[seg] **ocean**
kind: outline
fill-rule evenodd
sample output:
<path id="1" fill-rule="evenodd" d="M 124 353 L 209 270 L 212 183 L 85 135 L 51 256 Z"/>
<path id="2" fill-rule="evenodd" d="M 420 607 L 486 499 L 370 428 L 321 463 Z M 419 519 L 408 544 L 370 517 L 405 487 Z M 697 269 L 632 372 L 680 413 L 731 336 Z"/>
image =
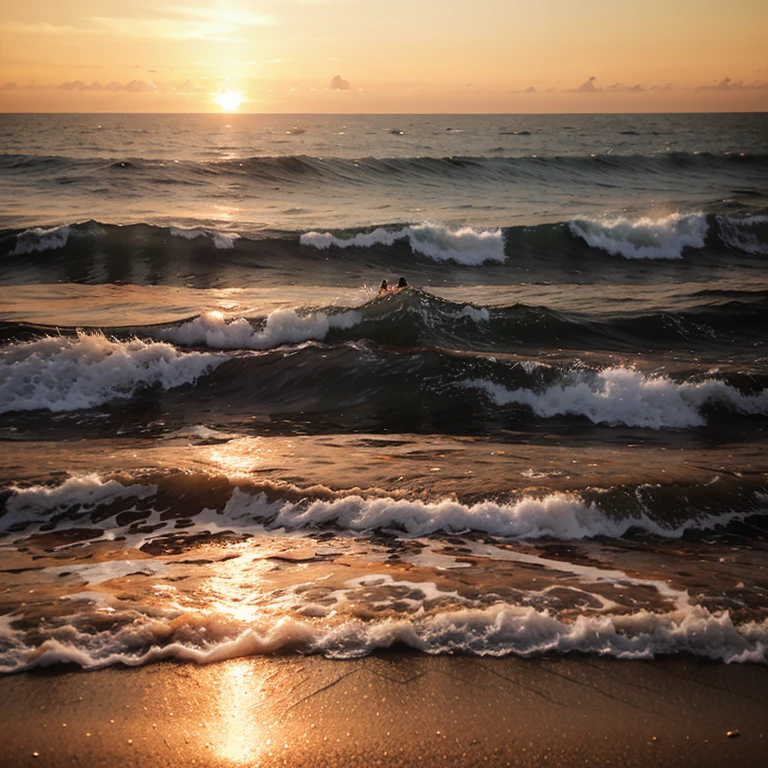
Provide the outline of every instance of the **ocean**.
<path id="1" fill-rule="evenodd" d="M 768 662 L 768 115 L 4 115 L 0 127 L 0 671 L 17 672 L 64 662 L 85 669 L 173 660 L 210 661 L 261 654 L 296 653 L 352 660 L 391 647 L 426 654 L 533 657 L 572 654 L 638 659 L 684 656 L 721 662 Z M 379 285 L 404 276 L 408 287 L 379 294 Z"/>

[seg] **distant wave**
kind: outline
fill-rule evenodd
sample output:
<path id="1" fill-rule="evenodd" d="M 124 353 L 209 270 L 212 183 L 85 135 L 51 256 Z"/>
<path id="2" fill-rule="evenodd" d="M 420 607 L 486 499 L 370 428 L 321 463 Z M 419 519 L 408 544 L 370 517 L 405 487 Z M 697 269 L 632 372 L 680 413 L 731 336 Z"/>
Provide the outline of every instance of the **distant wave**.
<path id="1" fill-rule="evenodd" d="M 608 262 L 646 262 L 695 261 L 695 267 L 727 264 L 739 255 L 747 259 L 768 255 L 768 217 L 676 212 L 662 217 L 630 216 L 585 217 L 557 223 L 490 229 L 469 226 L 456 228 L 437 224 L 390 224 L 377 227 L 330 231 L 267 231 L 243 234 L 204 227 L 166 227 L 140 223 L 117 225 L 91 221 L 0 232 L 0 268 L 5 281 L 135 282 L 139 284 L 178 283 L 189 273 L 197 280 L 233 281 L 238 284 L 255 269 L 272 268 L 285 272 L 286 267 L 311 271 L 317 268 L 317 250 L 323 251 L 326 260 L 362 262 L 387 274 L 416 270 L 428 275 L 436 263 L 525 272 L 525 279 L 578 262 L 580 269 L 600 273 Z"/>
<path id="2" fill-rule="evenodd" d="M 231 176 L 259 181 L 301 184 L 350 182 L 380 184 L 390 182 L 440 180 L 503 180 L 540 179 L 549 176 L 555 179 L 584 177 L 584 181 L 613 174 L 626 177 L 645 173 L 706 172 L 716 170 L 764 169 L 768 164 L 768 154 L 727 154 L 664 152 L 651 155 L 596 154 L 587 156 L 524 156 L 490 157 L 474 156 L 385 158 L 365 157 L 350 159 L 301 155 L 283 156 L 259 156 L 201 162 L 184 160 L 178 162 L 143 158 L 81 159 L 64 156 L 45 156 L 8 153 L 0 154 L 0 169 L 13 173 L 49 175 L 76 172 L 81 179 L 92 178 L 114 179 L 117 173 L 124 184 L 138 177 L 170 183 L 198 184 L 202 175 Z"/>
<path id="3" fill-rule="evenodd" d="M 137 340 L 120 342 L 108 339 L 101 334 L 78 333 L 75 337 L 49 337 L 0 348 L 0 412 L 36 410 L 63 412 L 92 408 L 116 399 L 131 398 L 139 389 L 156 386 L 168 389 L 191 383 L 214 368 L 222 359 L 210 354 L 180 352 L 171 345 Z"/>
<path id="4" fill-rule="evenodd" d="M 373 248 L 379 246 L 391 246 L 399 241 L 406 241 L 413 251 L 436 261 L 451 261 L 465 265 L 478 265 L 488 262 L 504 262 L 506 258 L 503 235 L 500 229 L 486 230 L 479 230 L 467 227 L 457 229 L 427 224 L 391 229 L 379 228 L 367 233 L 359 233 L 350 237 L 337 237 L 329 233 L 310 232 L 302 235 L 300 239 L 301 244 L 321 249 L 338 248 Z"/>
<path id="5" fill-rule="evenodd" d="M 170 227 L 170 233 L 172 236 L 179 237 L 189 240 L 193 240 L 199 238 L 210 238 L 217 249 L 224 250 L 230 250 L 234 248 L 234 242 L 241 237 L 239 234 L 234 232 L 226 232 L 210 231 L 199 229 L 188 229 L 177 227 Z"/>

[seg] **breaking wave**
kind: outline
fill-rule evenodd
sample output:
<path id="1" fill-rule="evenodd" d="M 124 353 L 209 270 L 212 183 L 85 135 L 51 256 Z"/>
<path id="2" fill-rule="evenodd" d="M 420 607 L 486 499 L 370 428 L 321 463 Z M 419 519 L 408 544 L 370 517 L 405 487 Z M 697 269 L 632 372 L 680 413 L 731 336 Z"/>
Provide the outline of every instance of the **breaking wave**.
<path id="1" fill-rule="evenodd" d="M 624 217 L 573 220 L 569 225 L 572 234 L 583 239 L 590 247 L 601 249 L 611 254 L 629 259 L 681 259 L 685 249 L 700 249 L 704 247 L 709 227 L 706 217 L 700 214 L 674 214 L 660 218 L 643 217 L 635 219 Z"/>
<path id="2" fill-rule="evenodd" d="M 140 389 L 156 386 L 169 389 L 192 383 L 218 365 L 223 359 L 209 354 L 179 352 L 172 345 L 138 340 L 113 341 L 100 334 L 79 333 L 74 337 L 47 337 L 33 341 L 10 345 L 0 349 L 0 412 L 46 409 L 56 413 L 96 407 L 114 399 L 130 398 Z"/>
<path id="3" fill-rule="evenodd" d="M 516 404 L 528 406 L 539 416 L 549 418 L 559 415 L 582 415 L 597 424 L 623 424 L 627 426 L 656 429 L 669 428 L 688 428 L 702 426 L 707 422 L 701 410 L 707 406 L 717 405 L 742 414 L 768 414 L 768 389 L 757 394 L 745 395 L 729 384 L 713 379 L 697 383 L 689 382 L 678 383 L 663 375 L 647 376 L 630 368 L 609 368 L 601 371 L 579 373 L 566 376 L 564 381 L 541 391 L 521 389 L 511 390 L 495 382 L 479 380 L 465 382 L 465 386 L 481 389 L 498 406 Z"/>
<path id="4" fill-rule="evenodd" d="M 459 264 L 475 266 L 488 262 L 502 262 L 506 260 L 503 235 L 500 229 L 482 230 L 465 227 L 456 229 L 428 224 L 423 224 L 394 229 L 379 228 L 367 233 L 361 233 L 348 237 L 337 237 L 329 233 L 308 232 L 300 237 L 300 244 L 320 249 L 339 248 L 372 248 L 382 246 L 391 246 L 400 241 L 406 241 L 412 250 L 436 261 L 451 261 Z"/>

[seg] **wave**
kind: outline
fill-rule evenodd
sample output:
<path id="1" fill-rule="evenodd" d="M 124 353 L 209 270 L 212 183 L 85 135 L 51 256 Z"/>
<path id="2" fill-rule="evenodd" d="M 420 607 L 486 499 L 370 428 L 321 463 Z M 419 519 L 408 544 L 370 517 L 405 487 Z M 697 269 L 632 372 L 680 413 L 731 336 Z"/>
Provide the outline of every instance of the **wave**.
<path id="1" fill-rule="evenodd" d="M 217 311 L 205 313 L 191 320 L 185 320 L 163 329 L 130 329 L 178 344 L 225 349 L 269 349 L 285 344 L 314 340 L 332 343 L 370 341 L 396 346 L 464 349 L 468 351 L 518 351 L 526 345 L 569 346 L 584 349 L 633 349 L 638 346 L 661 345 L 665 348 L 679 344 L 727 344 L 737 336 L 760 336 L 759 328 L 768 311 L 768 295 L 765 291 L 741 292 L 732 297 L 704 297 L 705 303 L 677 312 L 629 312 L 624 315 L 597 316 L 560 312 L 544 307 L 521 304 L 493 307 L 448 301 L 416 288 L 409 287 L 397 293 L 373 299 L 358 307 L 335 307 L 305 310 L 280 309 L 265 317 L 229 318 Z"/>
<path id="2" fill-rule="evenodd" d="M 158 326 L 116 326 L 91 329 L 126 341 L 135 336 L 187 346 L 221 349 L 265 350 L 314 340 L 329 343 L 371 342 L 398 347 L 427 347 L 485 353 L 494 351 L 519 352 L 527 347 L 565 347 L 582 350 L 634 350 L 638 348 L 705 347 L 712 349 L 750 338 L 757 342 L 765 337 L 765 318 L 768 313 L 768 292 L 761 290 L 704 291 L 690 295 L 688 308 L 675 311 L 652 311 L 599 314 L 557 311 L 547 307 L 522 304 L 487 306 L 446 300 L 421 289 L 409 287 L 399 292 L 373 298 L 360 305 L 279 309 L 265 316 L 230 317 L 217 310 Z M 74 336 L 77 328 L 0 321 L 0 341 L 23 340 L 52 334 Z M 371 296 L 375 289 L 368 289 L 363 295 Z"/>
<path id="3" fill-rule="evenodd" d="M 361 315 L 353 310 L 331 314 L 318 312 L 302 315 L 291 309 L 279 309 L 269 314 L 260 328 L 256 328 L 245 318 L 229 320 L 219 311 L 208 312 L 186 323 L 158 331 L 157 335 L 176 344 L 192 346 L 205 346 L 218 349 L 270 349 L 286 344 L 293 344 L 311 340 L 324 340 L 331 329 L 346 329 L 360 323 Z"/>
<path id="4" fill-rule="evenodd" d="M 69 238 L 70 230 L 68 226 L 61 226 L 48 229 L 36 228 L 20 232 L 16 237 L 16 244 L 10 255 L 16 256 L 42 252 L 64 248 L 67 244 Z"/>
<path id="5" fill-rule="evenodd" d="M 635 219 L 620 217 L 597 219 L 582 219 L 571 221 L 569 225 L 570 231 L 576 236 L 581 238 L 590 246 L 627 259 L 681 259 L 685 249 L 700 249 L 704 247 L 708 230 L 708 224 L 705 216 L 700 213 L 686 215 L 676 214 L 654 219 L 646 217 Z"/>
<path id="6" fill-rule="evenodd" d="M 199 238 L 210 238 L 217 249 L 224 250 L 230 250 L 234 248 L 234 242 L 240 238 L 240 234 L 233 232 L 222 232 L 188 228 L 171 227 L 169 231 L 172 236 L 176 237 L 180 237 L 187 240 L 193 240 Z"/>
<path id="7" fill-rule="evenodd" d="M 82 159 L 65 156 L 44 156 L 7 153 L 0 154 L 0 168 L 11 174 L 50 176 L 65 173 L 74 174 L 76 180 L 97 176 L 107 179 L 121 178 L 124 184 L 132 177 L 144 176 L 151 180 L 191 184 L 199 184 L 202 177 L 235 176 L 241 183 L 243 179 L 289 184 L 336 183 L 401 184 L 407 181 L 451 180 L 460 181 L 474 180 L 499 181 L 583 179 L 587 181 L 614 175 L 626 178 L 653 173 L 706 173 L 716 171 L 730 171 L 737 175 L 753 169 L 758 171 L 768 167 L 768 154 L 728 154 L 663 152 L 649 155 L 594 154 L 587 156 L 530 156 L 492 157 L 472 156 L 383 158 L 365 157 L 350 159 L 301 155 L 289 156 L 260 156 L 208 161 L 162 160 L 142 158 Z"/>
<path id="8" fill-rule="evenodd" d="M 678 213 L 656 218 L 621 216 L 577 219 L 558 223 L 490 229 L 468 226 L 455 228 L 437 224 L 394 224 L 361 229 L 304 232 L 290 231 L 231 232 L 203 227 L 168 227 L 145 224 L 114 225 L 92 221 L 1 232 L 2 279 L 6 282 L 59 282 L 163 284 L 240 284 L 259 270 L 259 280 L 269 280 L 290 270 L 313 276 L 318 268 L 318 250 L 323 252 L 324 260 L 387 273 L 433 276 L 436 263 L 492 270 L 496 280 L 560 279 L 577 265 L 584 274 L 599 279 L 607 266 L 624 266 L 633 275 L 636 260 L 655 262 L 659 269 L 668 261 L 687 261 L 701 269 L 732 264 L 737 256 L 752 260 L 768 254 L 768 217 Z"/>
<path id="9" fill-rule="evenodd" d="M 486 393 L 493 403 L 499 406 L 514 404 L 530 407 L 537 415 L 546 418 L 561 415 L 576 415 L 585 417 L 594 423 L 658 429 L 667 428 L 688 428 L 702 426 L 707 422 L 701 411 L 706 407 L 716 405 L 734 412 L 749 415 L 768 415 L 768 388 L 750 396 L 721 381 L 711 379 L 700 382 L 686 382 L 678 383 L 663 375 L 648 376 L 629 368 L 609 368 L 601 371 L 582 372 L 564 377 L 564 381 L 542 391 L 519 389 L 511 390 L 493 381 L 477 380 L 465 382 L 465 386 L 476 388 Z"/>
<path id="10" fill-rule="evenodd" d="M 192 541 L 197 534 L 227 531 L 243 533 L 288 532 L 332 529 L 365 537 L 373 531 L 390 531 L 406 537 L 423 537 L 438 534 L 482 533 L 507 539 L 572 541 L 604 537 L 618 539 L 642 534 L 671 540 L 720 530 L 768 511 L 764 484 L 733 487 L 724 481 L 683 488 L 689 505 L 674 510 L 678 519 L 671 523 L 663 486 L 620 486 L 606 489 L 592 488 L 580 493 L 548 492 L 542 495 L 524 494 L 510 501 L 487 500 L 469 505 L 452 499 L 426 500 L 348 494 L 317 486 L 304 490 L 288 485 L 204 475 L 164 475 L 155 481 L 150 476 L 119 480 L 91 475 L 69 477 L 58 485 L 9 486 L 3 515 L 0 519 L 0 532 L 30 535 L 64 511 L 68 513 L 64 524 L 71 525 L 96 513 L 108 539 L 120 526 L 118 516 L 140 499 L 141 520 L 157 523 L 138 533 L 132 544 L 149 552 L 149 543 L 175 530 L 173 517 L 162 516 L 171 495 L 182 494 L 184 515 L 190 522 L 183 532 Z"/>
<path id="11" fill-rule="evenodd" d="M 341 494 L 315 487 L 302 494 L 299 489 L 222 484 L 221 478 L 179 476 L 143 481 L 103 479 L 93 475 L 67 478 L 60 486 L 10 487 L 0 528 L 18 544 L 40 533 L 89 525 L 92 542 L 118 543 L 130 559 L 39 566 L 45 583 L 71 577 L 56 607 L 57 621 L 30 621 L 20 612 L 0 623 L 0 671 L 11 672 L 65 661 L 90 669 L 115 664 L 139 665 L 162 659 L 193 659 L 202 663 L 244 655 L 298 651 L 348 659 L 398 644 L 429 653 L 530 656 L 554 652 L 596 653 L 624 658 L 651 658 L 657 654 L 688 653 L 713 660 L 766 662 L 768 621 L 709 608 L 691 599 L 685 588 L 663 580 L 614 569 L 591 558 L 549 558 L 529 544 L 610 537 L 610 546 L 622 546 L 617 539 L 638 534 L 676 541 L 697 532 L 710 533 L 765 511 L 765 498 L 756 492 L 737 512 L 727 510 L 730 491 L 718 484 L 686 489 L 686 520 L 663 525 L 644 504 L 655 489 L 613 489 L 619 498 L 635 503 L 621 513 L 607 494 L 592 493 L 598 501 L 575 494 L 553 493 L 541 497 L 523 496 L 515 501 L 462 504 L 450 499 L 427 501 Z M 439 533 L 452 549 L 463 534 L 458 555 L 465 561 L 503 561 L 534 569 L 537 577 L 525 587 L 495 575 L 490 595 L 483 586 L 452 589 L 444 579 L 429 581 L 418 553 L 440 545 Z M 284 541 L 296 542 L 296 530 L 308 533 L 299 541 L 313 553 L 302 567 L 323 569 L 320 579 L 294 568 L 295 580 L 257 578 L 260 557 L 286 556 Z M 399 552 L 406 569 L 396 570 L 364 555 L 362 571 L 355 567 L 349 539 L 365 552 Z M 551 594 L 564 585 L 589 599 L 575 611 Z M 328 571 L 324 559 L 343 553 L 349 573 Z M 205 541 L 206 558 L 180 558 L 167 555 L 196 550 Z M 178 510 L 169 515 L 170 492 L 179 500 Z M 724 510 L 710 512 L 719 493 Z M 169 572 L 173 569 L 199 569 L 186 587 L 190 570 Z M 704 500 L 703 509 L 691 508 L 697 496 Z M 225 572 L 223 555 L 236 566 Z M 376 542 L 375 531 L 384 534 L 384 546 Z"/>
<path id="12" fill-rule="evenodd" d="M 735 624 L 728 612 L 717 613 L 698 606 L 660 613 L 645 610 L 624 616 L 583 616 L 568 622 L 527 606 L 498 605 L 488 608 L 458 609 L 423 618 L 392 618 L 376 622 L 353 619 L 327 626 L 289 615 L 274 623 L 265 618 L 253 625 L 215 614 L 145 617 L 137 615 L 131 624 L 115 629 L 79 629 L 75 623 L 65 630 L 48 630 L 49 638 L 28 643 L 22 632 L 0 625 L 0 637 L 4 650 L 0 655 L 0 672 L 18 672 L 62 663 L 75 664 L 87 670 L 116 665 L 137 666 L 169 659 L 209 663 L 227 659 L 292 651 L 341 659 L 359 658 L 379 650 L 401 645 L 429 654 L 455 654 L 498 657 L 508 655 L 531 657 L 554 653 L 595 654 L 623 659 L 652 659 L 657 655 L 684 654 L 727 662 L 766 662 L 768 643 L 768 621 Z M 419 583 L 418 588 L 428 589 L 430 585 Z"/>
<path id="13" fill-rule="evenodd" d="M 504 262 L 506 258 L 503 235 L 500 229 L 488 230 L 477 230 L 470 227 L 455 229 L 427 224 L 393 229 L 378 228 L 371 232 L 357 234 L 347 238 L 335 236 L 328 232 L 324 233 L 312 232 L 301 235 L 300 244 L 320 249 L 339 248 L 374 248 L 380 246 L 391 246 L 400 241 L 406 241 L 414 253 L 418 253 L 436 261 L 451 261 L 465 265 L 478 265 L 488 262 Z"/>
<path id="14" fill-rule="evenodd" d="M 720 237 L 725 244 L 738 251 L 758 256 L 768 255 L 768 216 L 751 216 L 739 218 L 719 216 L 716 219 Z"/>
<path id="15" fill-rule="evenodd" d="M 364 309 L 332 315 L 321 312 L 302 316 L 291 310 L 277 310 L 260 326 L 241 318 L 230 322 L 214 312 L 173 327 L 162 326 L 151 329 L 155 340 L 110 340 L 98 333 L 48 337 L 3 347 L 0 359 L 4 375 L 0 391 L 0 412 L 39 410 L 60 413 L 99 407 L 111 401 L 140 397 L 151 387 L 154 406 L 174 415 L 169 422 L 199 418 L 189 403 L 189 390 L 175 391 L 180 386 L 194 387 L 195 402 L 203 400 L 228 420 L 299 421 L 323 432 L 357 430 L 487 434 L 502 428 L 533 429 L 539 420 L 571 418 L 580 423 L 659 430 L 716 427 L 725 419 L 754 421 L 768 416 L 768 382 L 763 375 L 679 373 L 677 377 L 625 367 L 586 366 L 581 362 L 553 365 L 526 358 L 499 359 L 491 352 L 463 352 L 416 345 L 408 324 L 396 326 Z M 489 321 L 474 307 L 474 318 L 455 310 L 454 329 L 463 327 L 481 336 Z M 79 412 L 79 429 L 111 429 L 98 413 L 89 423 Z M 167 342 L 223 350 L 230 354 L 181 350 Z"/>
<path id="16" fill-rule="evenodd" d="M 169 389 L 192 383 L 222 362 L 222 358 L 208 354 L 179 352 L 172 345 L 138 340 L 124 341 L 111 340 L 98 333 L 80 333 L 73 337 L 50 337 L 14 344 L 0 349 L 0 413 L 14 411 L 45 410 L 57 413 L 97 407 L 112 400 L 131 398 L 139 390 L 156 386 Z"/>

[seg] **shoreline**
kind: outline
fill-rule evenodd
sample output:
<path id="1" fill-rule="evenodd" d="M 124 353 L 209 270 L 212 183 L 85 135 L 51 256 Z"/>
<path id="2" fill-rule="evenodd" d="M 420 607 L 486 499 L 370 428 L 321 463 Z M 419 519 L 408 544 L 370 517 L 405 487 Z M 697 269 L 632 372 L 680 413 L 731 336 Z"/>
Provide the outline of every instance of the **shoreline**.
<path id="1" fill-rule="evenodd" d="M 627 661 L 583 656 L 524 658 L 426 656 L 391 650 L 347 662 L 315 656 L 265 656 L 236 659 L 204 666 L 168 661 L 137 668 L 114 667 L 92 672 L 59 667 L 0 677 L 0 706 L 6 735 L 5 760 L 8 765 L 60 766 L 81 764 L 91 766 L 289 766 L 391 765 L 395 766 L 490 765 L 761 766 L 768 764 L 768 666 L 712 663 L 676 658 L 647 661 Z"/>

